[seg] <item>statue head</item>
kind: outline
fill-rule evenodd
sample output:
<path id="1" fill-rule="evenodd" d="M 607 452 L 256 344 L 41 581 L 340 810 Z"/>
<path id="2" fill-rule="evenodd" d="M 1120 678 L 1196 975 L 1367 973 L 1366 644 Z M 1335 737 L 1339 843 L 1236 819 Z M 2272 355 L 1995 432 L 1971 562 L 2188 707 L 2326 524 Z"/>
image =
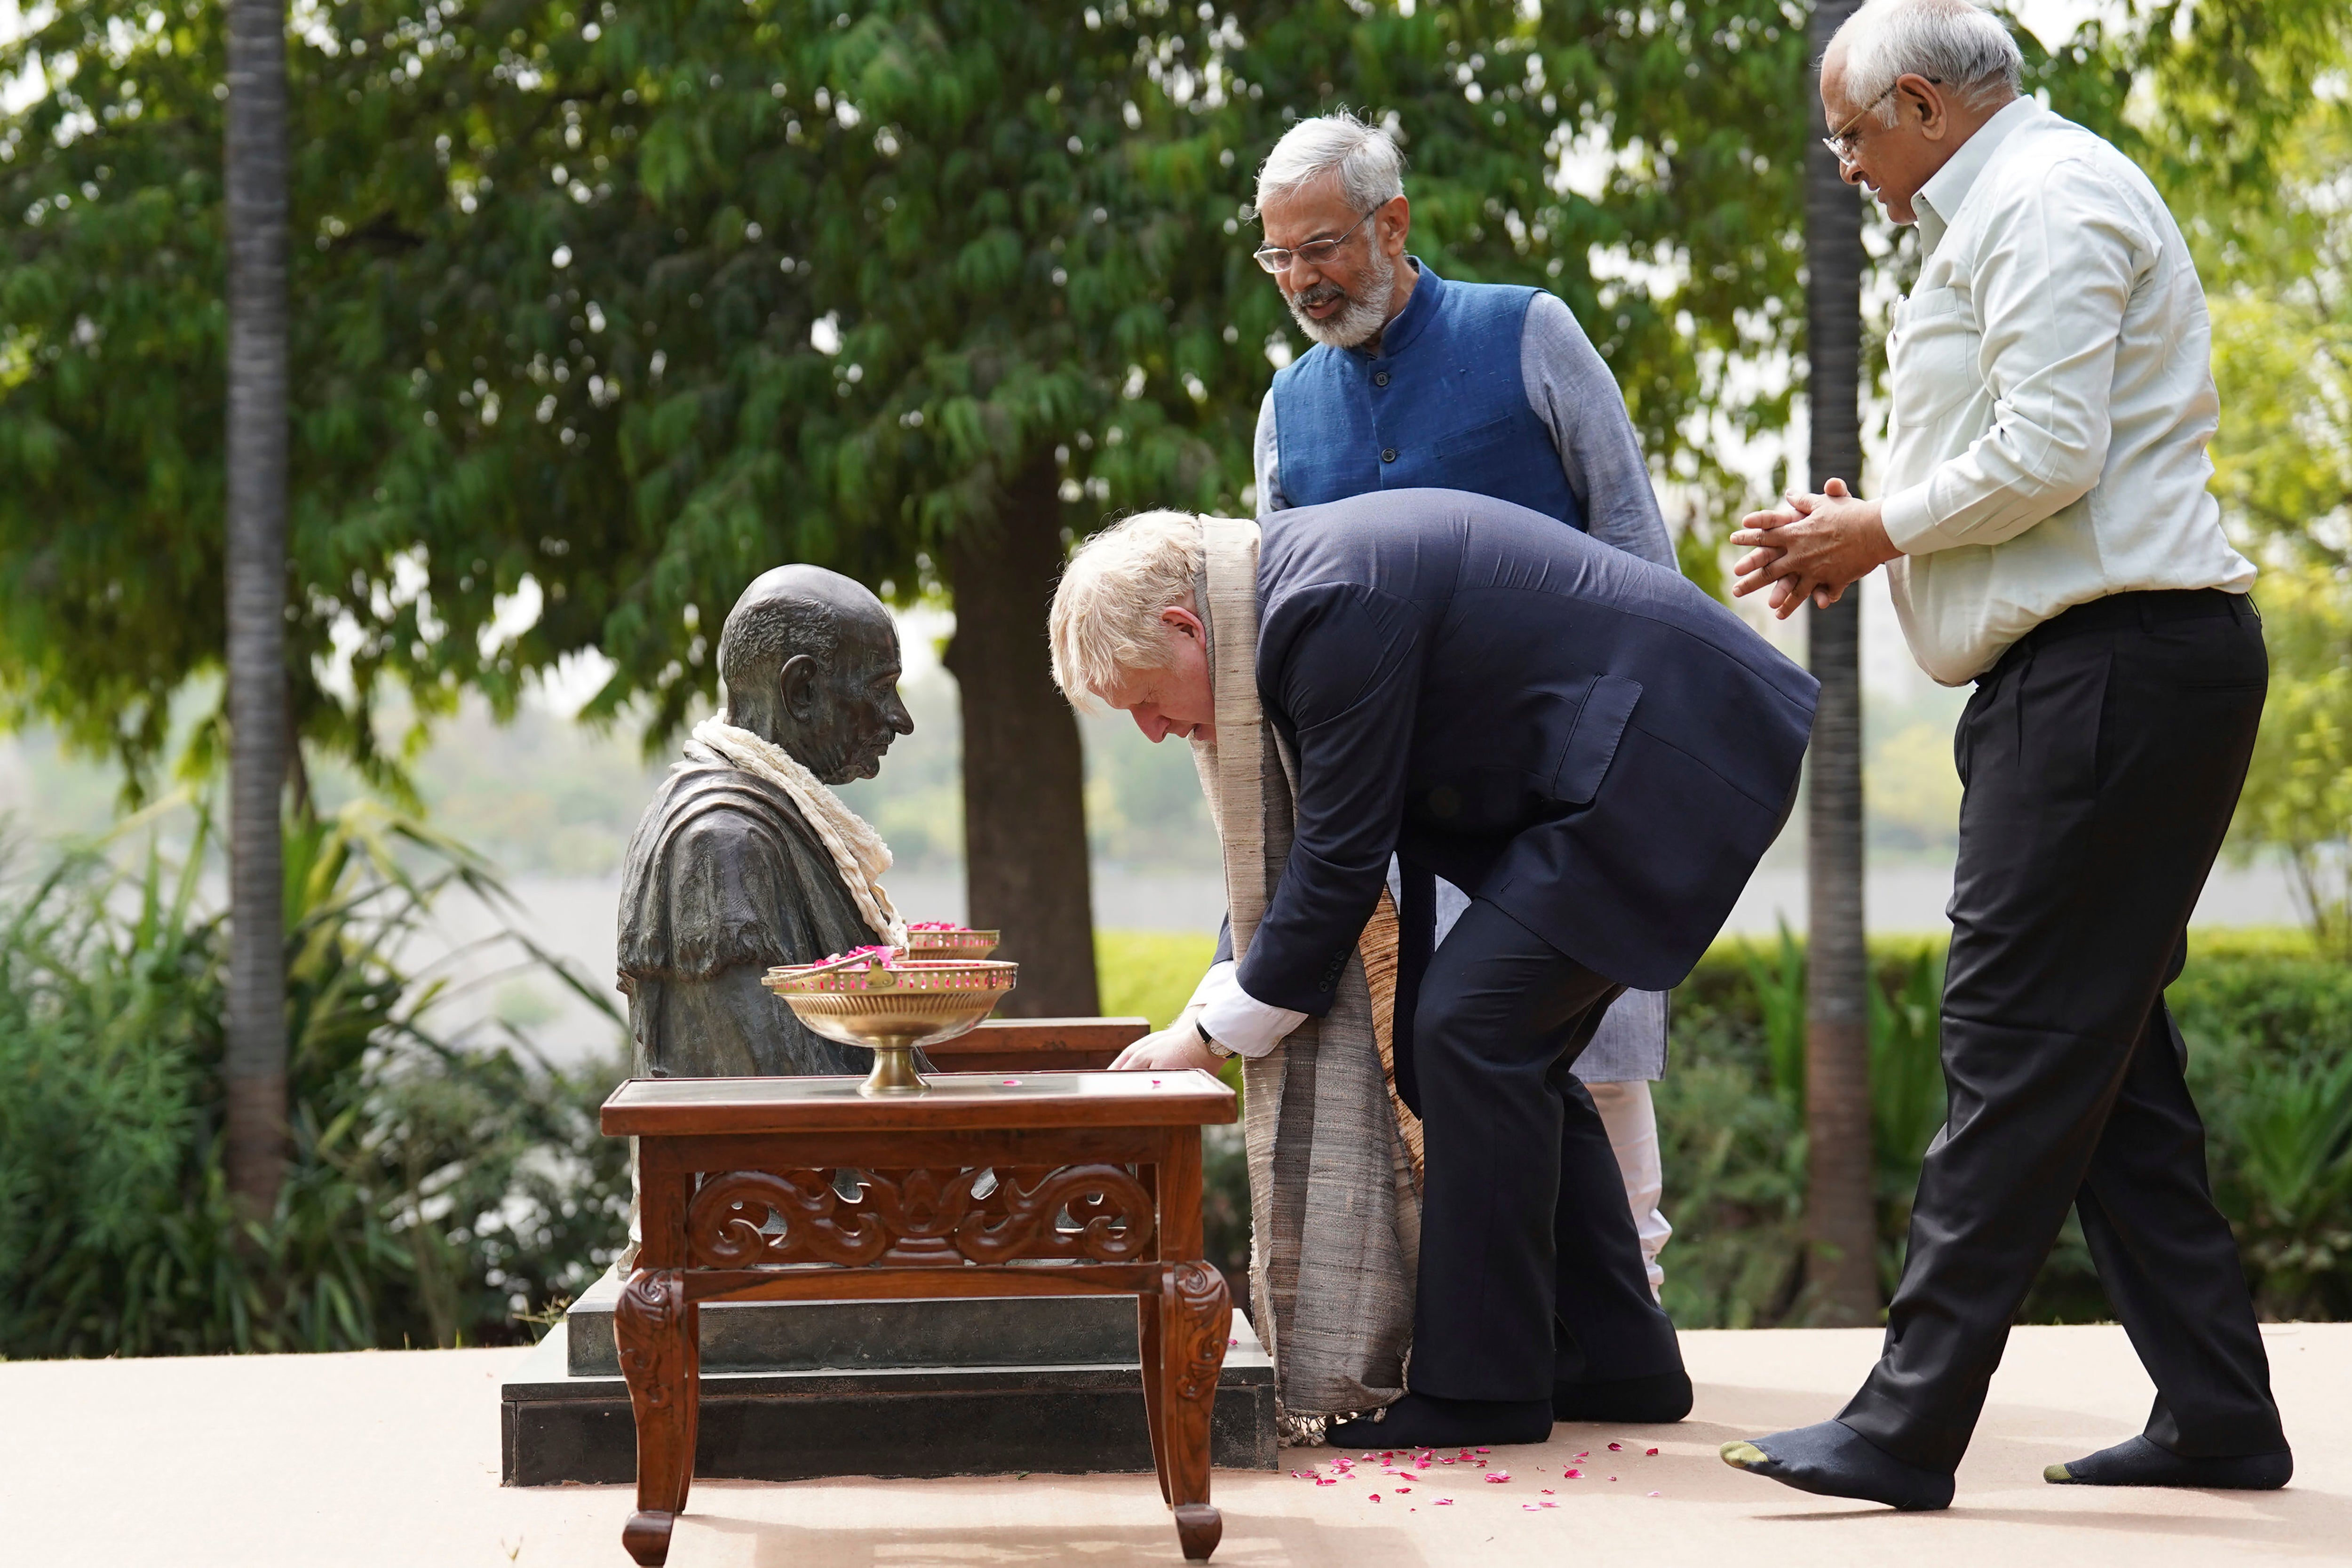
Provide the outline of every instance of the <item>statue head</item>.
<path id="1" fill-rule="evenodd" d="M 895 628 L 879 599 L 853 580 L 819 567 L 795 564 L 771 570 L 751 582 L 728 616 L 718 646 L 725 721 L 779 745 L 827 785 L 874 776 L 895 737 L 912 732 L 913 723 L 897 691 L 902 669 Z"/>

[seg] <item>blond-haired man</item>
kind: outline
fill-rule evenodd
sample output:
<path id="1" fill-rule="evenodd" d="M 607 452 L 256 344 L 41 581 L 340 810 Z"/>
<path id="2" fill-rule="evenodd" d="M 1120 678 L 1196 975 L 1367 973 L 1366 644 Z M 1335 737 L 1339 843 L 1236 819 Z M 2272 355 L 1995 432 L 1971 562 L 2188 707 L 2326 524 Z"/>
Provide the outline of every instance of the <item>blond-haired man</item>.
<path id="1" fill-rule="evenodd" d="M 1669 989 L 1703 953 L 1786 816 L 1810 729 L 1816 683 L 1693 584 L 1516 504 L 1454 490 L 1406 489 L 1281 511 L 1263 521 L 1256 558 L 1255 684 L 1259 707 L 1296 765 L 1291 850 L 1232 978 L 1181 1033 L 1157 1042 L 1160 1064 L 1213 1066 L 1220 1053 L 1264 1057 L 1307 1017 L 1323 1016 L 1398 853 L 1475 895 L 1433 955 L 1411 1016 L 1426 1161 L 1409 1389 L 1381 1419 L 1337 1426 L 1334 1442 L 1383 1446 L 1540 1441 L 1552 1425 L 1554 1385 L 1597 1376 L 1674 1397 L 1678 1419 L 1690 1398 L 1672 1327 L 1651 1296 L 1606 1131 L 1573 1069 L 1607 1006 L 1629 985 Z M 1202 524 L 1182 513 L 1130 518 L 1080 548 L 1057 591 L 1050 626 L 1057 678 L 1070 696 L 1122 709 L 1151 741 L 1213 732 L 1218 703 L 1196 583 L 1204 569 Z"/>

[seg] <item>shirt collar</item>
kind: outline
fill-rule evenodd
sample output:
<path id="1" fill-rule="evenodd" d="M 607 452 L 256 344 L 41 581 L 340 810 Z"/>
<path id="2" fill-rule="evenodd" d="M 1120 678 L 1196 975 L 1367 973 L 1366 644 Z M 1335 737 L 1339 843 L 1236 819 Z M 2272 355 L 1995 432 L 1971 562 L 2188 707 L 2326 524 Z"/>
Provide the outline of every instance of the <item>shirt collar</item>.
<path id="1" fill-rule="evenodd" d="M 2049 113 L 2032 97 L 2020 97 L 1990 118 L 1922 187 L 1914 201 L 1927 251 L 1935 250 L 1985 166 L 2003 142 L 2030 121 Z"/>
<path id="2" fill-rule="evenodd" d="M 1425 327 L 1436 311 L 1445 283 L 1434 271 L 1415 256 L 1405 258 L 1418 272 L 1417 281 L 1404 309 L 1382 330 L 1378 355 L 1365 354 L 1360 348 L 1351 351 L 1367 359 L 1390 356 L 1407 348 Z"/>

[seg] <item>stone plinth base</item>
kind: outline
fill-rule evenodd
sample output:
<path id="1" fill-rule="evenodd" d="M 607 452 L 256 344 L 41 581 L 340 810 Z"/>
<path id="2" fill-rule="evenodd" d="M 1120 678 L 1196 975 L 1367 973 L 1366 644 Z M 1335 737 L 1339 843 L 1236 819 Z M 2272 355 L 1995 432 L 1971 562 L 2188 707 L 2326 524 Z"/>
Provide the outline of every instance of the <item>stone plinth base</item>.
<path id="1" fill-rule="evenodd" d="M 1071 1297 L 964 1301 L 719 1302 L 701 1308 L 702 1383 L 696 1476 L 704 1479 L 783 1480 L 836 1476 L 934 1477 L 1029 1470 L 1059 1473 L 1151 1471 L 1131 1298 Z M 618 1284 L 608 1273 L 502 1384 L 502 1481 L 509 1486 L 627 1482 L 635 1477 L 635 1426 L 610 1328 Z M 1277 1468 L 1272 1366 L 1244 1317 L 1236 1312 L 1213 1421 L 1213 1462 L 1221 1468 Z"/>

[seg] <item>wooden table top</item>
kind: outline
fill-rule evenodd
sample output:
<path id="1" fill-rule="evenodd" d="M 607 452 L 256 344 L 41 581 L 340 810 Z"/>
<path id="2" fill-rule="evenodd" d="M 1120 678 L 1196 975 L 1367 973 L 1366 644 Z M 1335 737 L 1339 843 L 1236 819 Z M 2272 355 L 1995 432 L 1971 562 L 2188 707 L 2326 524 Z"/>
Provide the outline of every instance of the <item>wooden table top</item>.
<path id="1" fill-rule="evenodd" d="M 685 1136 L 806 1132 L 1003 1131 L 1080 1127 L 1173 1126 L 1229 1123 L 1237 1119 L 1237 1097 L 1213 1076 L 1195 1068 L 1168 1071 L 933 1074 L 928 1094 L 868 1099 L 859 1095 L 860 1077 L 826 1077 L 632 1079 L 616 1089 L 602 1107 L 601 1127 L 607 1135 Z"/>

